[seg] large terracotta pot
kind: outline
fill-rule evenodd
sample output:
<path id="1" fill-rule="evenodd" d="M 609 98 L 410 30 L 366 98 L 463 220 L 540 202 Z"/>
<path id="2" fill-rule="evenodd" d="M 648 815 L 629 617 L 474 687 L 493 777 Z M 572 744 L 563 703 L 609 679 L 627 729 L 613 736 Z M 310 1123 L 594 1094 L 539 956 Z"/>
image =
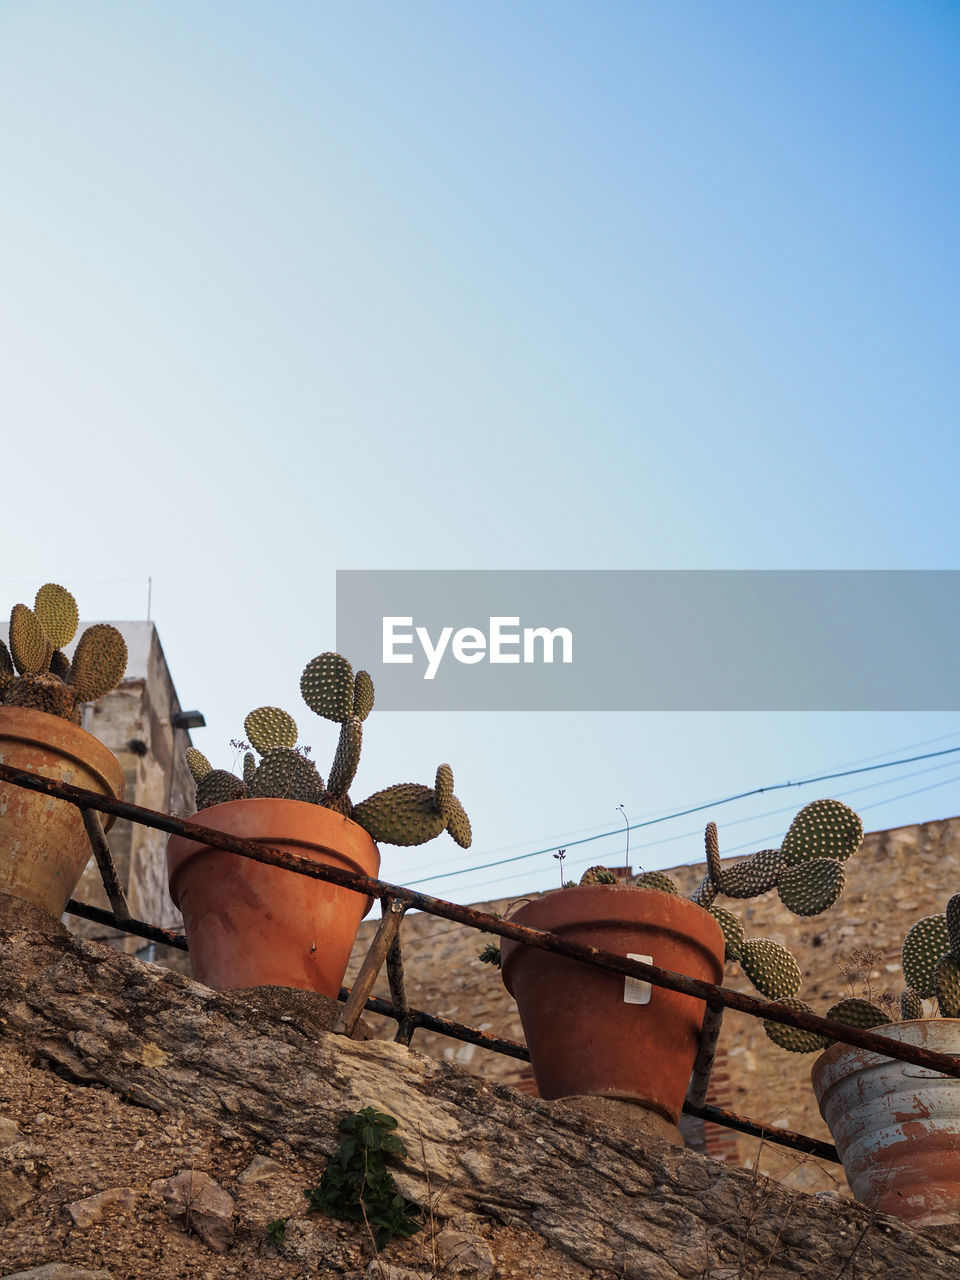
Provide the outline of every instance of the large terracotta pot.
<path id="1" fill-rule="evenodd" d="M 58 917 L 62 914 L 92 852 L 78 807 L 8 783 L 0 783 L 0 891 L 29 901 Z M 16 706 L 0 706 L 0 761 L 7 765 L 121 800 L 124 792 L 123 772 L 117 759 L 99 740 L 69 721 L 40 711 Z M 113 819 L 105 816 L 104 824 L 107 828 Z"/>
<path id="2" fill-rule="evenodd" d="M 179 836 L 170 837 L 167 848 L 168 880 L 171 897 L 183 915 L 194 977 L 216 990 L 268 985 L 311 989 L 333 997 L 338 994 L 360 922 L 372 904 L 372 900 L 350 890 L 225 852 Z M 363 828 L 340 814 L 319 805 L 284 799 L 252 798 L 207 807 L 195 817 L 198 824 L 326 864 L 375 878 L 381 860 L 376 844 Z"/>
<path id="3" fill-rule="evenodd" d="M 818 1058 L 810 1074 L 822 1116 L 832 1132 L 854 1198 L 872 1208 L 922 1226 L 960 1223 L 960 1081 L 908 1063 L 887 1058 L 856 1047 L 836 1043 Z M 871 1028 L 874 1034 L 960 1057 L 960 1020 L 933 1019 L 904 1022 Z"/>
<path id="4" fill-rule="evenodd" d="M 502 973 L 505 986 L 517 1001 L 540 1095 L 547 1099 L 578 1095 L 597 1095 L 633 1101 L 677 1123 L 696 1054 L 705 1007 L 703 1001 L 502 938 Z M 692 977 L 716 983 L 722 979 L 725 941 L 717 921 L 702 908 L 677 895 L 629 887 L 594 885 L 554 891 L 522 907 L 511 916 L 512 922 L 553 932 L 567 940 L 638 958 Z"/>

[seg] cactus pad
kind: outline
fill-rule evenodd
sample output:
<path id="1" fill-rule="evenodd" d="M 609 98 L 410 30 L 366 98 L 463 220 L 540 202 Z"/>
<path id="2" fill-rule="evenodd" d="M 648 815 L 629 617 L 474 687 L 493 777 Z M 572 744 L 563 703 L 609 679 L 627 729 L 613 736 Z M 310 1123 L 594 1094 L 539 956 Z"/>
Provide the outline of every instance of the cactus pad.
<path id="1" fill-rule="evenodd" d="M 324 718 L 341 723 L 353 713 L 354 679 L 351 664 L 338 653 L 328 651 L 317 656 L 309 662 L 302 673 L 300 685 L 303 698 L 309 708 Z"/>
<path id="2" fill-rule="evenodd" d="M 47 583 L 40 587 L 35 597 L 34 612 L 54 648 L 58 649 L 70 643 L 76 633 L 79 622 L 79 614 L 76 601 L 72 594 L 60 585 L 52 583 Z"/>
<path id="3" fill-rule="evenodd" d="M 837 1003 L 827 1010 L 826 1017 L 853 1027 L 865 1030 L 889 1024 L 891 1020 L 891 1015 L 869 1001 L 857 998 L 848 998 Z"/>
<path id="4" fill-rule="evenodd" d="M 637 888 L 654 890 L 670 894 L 678 894 L 679 892 L 676 884 L 667 873 L 660 871 L 650 871 L 648 872 L 640 872 L 630 883 Z"/>
<path id="5" fill-rule="evenodd" d="M 290 714 L 278 707 L 262 706 L 250 712 L 244 720 L 244 730 L 249 742 L 261 756 L 276 748 L 294 748 L 297 742 L 298 732 L 296 722 Z"/>
<path id="6" fill-rule="evenodd" d="M 254 752 L 246 751 L 243 757 L 242 766 L 242 774 L 245 785 L 249 788 L 256 773 L 258 765 Z"/>
<path id="7" fill-rule="evenodd" d="M 353 704 L 352 713 L 362 721 L 366 720 L 374 705 L 374 686 L 371 676 L 365 670 L 361 670 L 356 673 L 354 685 Z"/>
<path id="8" fill-rule="evenodd" d="M 5 643 L 0 639 L 0 704 L 4 701 L 8 691 L 12 686 L 17 678 L 12 659 Z"/>
<path id="9" fill-rule="evenodd" d="M 924 1018 L 924 1011 L 923 1000 L 916 991 L 908 987 L 903 990 L 900 995 L 900 1016 L 902 1020 L 918 1020 Z"/>
<path id="10" fill-rule="evenodd" d="M 765 1020 L 763 1024 L 764 1031 L 771 1040 L 780 1047 L 791 1052 L 801 1053 L 818 1052 L 828 1047 L 831 1042 L 828 1037 L 814 1032 L 776 1022 Z M 786 998 L 778 1002 L 791 1009 L 808 1013 L 815 1012 L 811 1007 L 798 999 Z"/>
<path id="11" fill-rule="evenodd" d="M 698 884 L 690 896 L 690 900 L 701 907 L 709 908 L 717 895 L 717 888 L 709 873 Z"/>
<path id="12" fill-rule="evenodd" d="M 398 784 L 373 795 L 354 807 L 353 820 L 364 827 L 374 840 L 401 846 L 419 845 L 428 841 L 441 833 L 448 824 L 436 809 L 434 789 L 418 784 Z"/>
<path id="13" fill-rule="evenodd" d="M 812 802 L 801 809 L 792 822 L 782 845 L 782 851 L 785 864 L 791 866 L 809 859 L 827 857 L 843 862 L 859 849 L 863 836 L 862 822 L 857 814 L 842 802 L 825 799 Z"/>
<path id="14" fill-rule="evenodd" d="M 354 779 L 359 762 L 362 743 L 362 720 L 356 716 L 349 716 L 342 722 L 338 745 L 330 772 L 327 785 L 329 792 L 333 795 L 346 795 Z"/>
<path id="15" fill-rule="evenodd" d="M 185 756 L 186 762 L 195 782 L 199 782 L 206 774 L 212 771 L 212 766 L 209 761 L 200 750 L 192 746 L 186 749 Z"/>
<path id="16" fill-rule="evenodd" d="M 716 887 L 726 896 L 736 899 L 745 899 L 761 895 L 776 886 L 782 867 L 782 856 L 780 850 L 769 849 L 759 851 L 740 862 L 724 868 Z"/>
<path id="17" fill-rule="evenodd" d="M 294 749 L 286 747 L 279 747 L 265 753 L 247 789 L 249 796 L 296 800 L 308 803 L 319 803 L 323 795 L 322 782 L 313 763 Z"/>
<path id="18" fill-rule="evenodd" d="M 945 912 L 949 941 L 949 947 L 950 953 L 954 959 L 960 962 L 960 894 L 955 894 L 948 901 Z"/>
<path id="19" fill-rule="evenodd" d="M 795 865 L 785 867 L 781 873 L 777 887 L 781 902 L 793 913 L 800 916 L 815 916 L 832 906 L 839 898 L 844 887 L 845 877 L 843 865 L 835 859 L 824 857 L 811 859 Z"/>
<path id="20" fill-rule="evenodd" d="M 583 873 L 579 882 L 580 886 L 597 885 L 617 885 L 617 879 L 614 873 L 606 867 L 601 865 L 596 865 L 589 868 Z"/>
<path id="21" fill-rule="evenodd" d="M 198 782 L 196 797 L 198 811 L 215 805 L 244 798 L 247 793 L 243 782 L 233 774 L 225 770 L 216 769 L 209 772 Z"/>
<path id="22" fill-rule="evenodd" d="M 450 808 L 454 793 L 454 784 L 453 771 L 449 764 L 438 765 L 434 787 L 437 809 L 445 818 L 449 816 Z"/>
<path id="23" fill-rule="evenodd" d="M 722 869 L 719 851 L 719 843 L 717 825 L 713 822 L 706 824 L 705 833 L 705 848 L 708 873 L 715 883 L 719 883 L 722 878 Z"/>
<path id="24" fill-rule="evenodd" d="M 737 962 L 741 960 L 744 941 L 744 929 L 742 923 L 729 911 L 721 907 L 711 906 L 708 911 L 717 921 L 724 935 L 725 943 L 725 960 Z"/>
<path id="25" fill-rule="evenodd" d="M 750 980 L 761 993 L 771 999 L 776 1000 L 793 997 L 801 985 L 802 975 L 796 960 L 790 952 L 780 944 L 770 939 L 759 938 L 746 940 L 741 947 L 741 966 Z"/>
<path id="26" fill-rule="evenodd" d="M 15 604 L 11 613 L 9 628 L 9 639 L 11 655 L 18 674 L 34 674 L 47 671 L 54 647 L 34 612 L 23 604 Z"/>
<path id="27" fill-rule="evenodd" d="M 942 914 L 925 917 L 915 923 L 908 932 L 902 945 L 901 964 L 906 984 L 922 998 L 929 998 L 937 995 L 935 976 L 937 961 L 949 950 L 949 937 L 946 916 Z"/>
<path id="28" fill-rule="evenodd" d="M 70 661 L 62 650 L 56 648 L 51 655 L 49 669 L 52 674 L 64 681 L 68 680 L 70 668 Z"/>
<path id="29" fill-rule="evenodd" d="M 458 798 L 454 795 L 451 799 L 446 825 L 446 829 L 457 844 L 463 848 L 470 848 L 472 843 L 472 831 L 470 822 L 467 814 Z"/>
<path id="30" fill-rule="evenodd" d="M 69 682 L 76 688 L 78 701 L 83 702 L 94 701 L 114 689 L 120 682 L 125 672 L 127 660 L 127 646 L 120 632 L 109 624 L 95 624 L 85 630 L 78 641 L 70 671 Z"/>
<path id="31" fill-rule="evenodd" d="M 938 960 L 935 971 L 936 992 L 939 1010 L 942 1017 L 955 1019 L 960 1017 L 960 964 L 950 955 L 944 955 Z"/>

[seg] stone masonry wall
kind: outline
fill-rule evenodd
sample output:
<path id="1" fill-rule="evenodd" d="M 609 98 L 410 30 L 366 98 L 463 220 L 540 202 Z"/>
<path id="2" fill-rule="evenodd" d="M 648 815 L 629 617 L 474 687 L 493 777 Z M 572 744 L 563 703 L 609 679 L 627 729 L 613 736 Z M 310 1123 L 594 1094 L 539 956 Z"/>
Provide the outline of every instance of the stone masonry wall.
<path id="1" fill-rule="evenodd" d="M 104 698 L 86 707 L 82 726 L 112 750 L 123 767 L 127 801 L 162 811 L 179 811 L 185 814 L 194 811 L 192 779 L 183 757 L 191 739 L 187 731 L 173 728 L 170 717 L 181 708 L 155 628 L 150 623 L 118 624 L 137 633 L 127 639 L 131 649 L 130 677 Z M 118 819 L 108 831 L 108 839 L 133 917 L 169 928 L 181 928 L 180 918 L 167 893 L 165 873 L 166 833 Z M 144 949 L 144 941 L 71 915 L 68 926 L 76 933 L 107 940 L 127 953 Z M 109 906 L 94 858 L 90 859 L 76 893 L 78 900 L 105 908 Z"/>

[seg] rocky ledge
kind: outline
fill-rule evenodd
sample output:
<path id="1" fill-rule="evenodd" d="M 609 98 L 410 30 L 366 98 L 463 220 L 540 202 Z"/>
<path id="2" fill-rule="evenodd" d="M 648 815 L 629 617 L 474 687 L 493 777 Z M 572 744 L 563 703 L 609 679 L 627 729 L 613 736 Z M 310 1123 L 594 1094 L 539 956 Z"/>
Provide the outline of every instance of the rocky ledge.
<path id="1" fill-rule="evenodd" d="M 0 1275 L 44 1280 L 114 1280 L 326 1277 L 524 1277 L 528 1280 L 731 1280 L 735 1277 L 906 1280 L 960 1274 L 960 1227 L 916 1231 L 837 1197 L 805 1195 L 567 1105 L 543 1103 L 392 1043 L 350 1040 L 331 1034 L 331 1008 L 321 997 L 275 991 L 223 994 L 68 933 L 56 922 L 9 899 L 0 904 Z M 403 1193 L 423 1208 L 423 1230 L 376 1252 L 369 1230 L 307 1213 L 306 1189 L 316 1185 L 339 1140 L 339 1120 L 369 1104 L 396 1117 L 410 1155 L 396 1177 Z"/>

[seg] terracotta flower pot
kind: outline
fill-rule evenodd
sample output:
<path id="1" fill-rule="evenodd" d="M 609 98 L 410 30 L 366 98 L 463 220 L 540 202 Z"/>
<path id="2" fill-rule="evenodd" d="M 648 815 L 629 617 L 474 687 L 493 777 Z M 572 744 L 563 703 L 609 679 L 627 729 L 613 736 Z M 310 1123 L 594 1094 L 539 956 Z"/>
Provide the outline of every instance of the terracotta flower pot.
<path id="1" fill-rule="evenodd" d="M 80 878 L 92 851 L 79 809 L 69 803 L 5 783 L 0 783 L 0 891 L 31 902 L 59 918 Z M 115 757 L 100 741 L 68 720 L 28 708 L 0 705 L 0 759 L 5 764 L 121 800 L 124 795 L 123 770 Z M 113 820 L 105 816 L 105 828 Z"/>
<path id="2" fill-rule="evenodd" d="M 503 938 L 501 945 L 503 981 L 518 1005 L 540 1095 L 547 1099 L 578 1095 L 597 1095 L 634 1101 L 677 1123 L 697 1050 L 705 1007 L 702 1001 Z M 568 940 L 649 961 L 661 967 L 715 983 L 722 979 L 725 943 L 718 922 L 702 908 L 679 896 L 629 887 L 595 885 L 554 891 L 520 908 L 510 917 L 514 923 L 551 931 Z"/>
<path id="3" fill-rule="evenodd" d="M 372 899 L 338 886 L 257 862 L 174 835 L 166 846 L 170 895 L 183 915 L 194 977 L 214 990 L 271 985 L 311 989 L 333 997 L 338 994 L 360 922 L 372 906 Z M 380 865 L 379 849 L 365 830 L 342 815 L 319 805 L 284 799 L 254 798 L 214 805 L 201 811 L 195 819 L 204 826 L 336 867 L 375 877 Z"/>
<path id="4" fill-rule="evenodd" d="M 837 1042 L 817 1059 L 810 1074 L 821 1112 L 835 1140 L 849 1185 L 857 1200 L 880 1212 L 888 1213 L 917 1225 L 956 1224 L 960 1219 L 960 1081 L 905 1062 L 885 1058 L 862 1049 Z M 960 1020 L 934 1019 L 891 1024 L 870 1029 L 878 1035 L 960 1057 Z"/>

